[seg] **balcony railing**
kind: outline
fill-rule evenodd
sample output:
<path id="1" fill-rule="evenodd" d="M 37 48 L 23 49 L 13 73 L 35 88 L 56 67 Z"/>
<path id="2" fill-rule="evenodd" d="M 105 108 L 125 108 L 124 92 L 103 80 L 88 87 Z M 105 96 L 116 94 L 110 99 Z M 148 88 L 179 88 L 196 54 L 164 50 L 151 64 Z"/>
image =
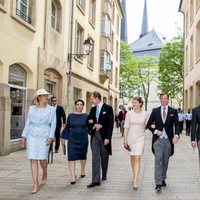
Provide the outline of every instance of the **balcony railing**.
<path id="1" fill-rule="evenodd" d="M 30 25 L 31 23 L 31 18 L 29 17 L 20 10 L 17 8 L 16 9 L 16 15 L 23 19 L 25 21 L 29 23 Z"/>

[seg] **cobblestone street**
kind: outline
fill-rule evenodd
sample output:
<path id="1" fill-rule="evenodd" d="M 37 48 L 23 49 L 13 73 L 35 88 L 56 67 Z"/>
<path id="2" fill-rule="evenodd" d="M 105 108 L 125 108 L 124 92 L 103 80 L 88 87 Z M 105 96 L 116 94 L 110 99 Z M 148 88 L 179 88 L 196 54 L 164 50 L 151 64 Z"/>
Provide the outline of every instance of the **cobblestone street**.
<path id="1" fill-rule="evenodd" d="M 86 168 L 86 178 L 80 178 L 80 167 L 78 161 L 76 167 L 77 181 L 75 185 L 70 185 L 70 179 L 66 157 L 63 155 L 61 149 L 58 154 L 54 154 L 54 164 L 49 164 L 48 171 L 48 181 L 46 185 L 42 186 L 37 194 L 30 194 L 32 183 L 31 173 L 28 160 L 27 160 L 25 151 L 16 152 L 4 157 L 0 157 L 0 199 L 5 200 L 11 199 L 38 200 L 54 199 L 59 200 L 67 199 L 80 200 L 92 199 L 99 200 L 126 200 L 130 199 L 139 200 L 155 200 L 159 199 L 170 200 L 200 200 L 200 184 L 198 162 L 198 157 L 197 150 L 195 153 L 190 146 L 190 138 L 182 135 L 175 149 L 175 155 L 170 160 L 167 182 L 167 187 L 162 189 L 162 193 L 156 193 L 154 183 L 153 172 L 154 174 L 154 158 L 151 149 L 151 137 L 150 133 L 147 133 L 145 148 L 141 167 L 139 184 L 139 188 L 137 191 L 132 189 L 131 181 L 132 175 L 128 152 L 124 150 L 122 144 L 123 141 L 116 129 L 113 138 L 113 155 L 110 159 L 110 161 L 107 181 L 103 182 L 101 186 L 90 189 L 86 187 L 91 181 L 91 151 L 89 147 L 88 152 L 88 160 Z"/>

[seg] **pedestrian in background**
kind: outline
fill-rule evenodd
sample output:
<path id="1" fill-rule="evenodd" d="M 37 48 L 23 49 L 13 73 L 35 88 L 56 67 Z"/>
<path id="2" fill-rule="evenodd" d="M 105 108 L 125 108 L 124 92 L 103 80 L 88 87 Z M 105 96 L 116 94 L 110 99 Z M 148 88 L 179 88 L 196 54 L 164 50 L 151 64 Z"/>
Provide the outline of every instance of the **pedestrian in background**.
<path id="1" fill-rule="evenodd" d="M 192 112 L 191 114 L 190 109 L 187 110 L 189 111 L 185 114 L 186 128 L 186 136 L 190 136 L 191 126 L 192 116 Z"/>
<path id="2" fill-rule="evenodd" d="M 68 137 L 67 149 L 68 161 L 69 170 L 71 175 L 71 184 L 75 184 L 76 182 L 75 169 L 75 162 L 76 160 L 80 160 L 81 168 L 81 178 L 85 178 L 85 168 L 87 156 L 88 142 L 88 135 L 87 122 L 88 114 L 84 113 L 83 114 L 84 105 L 84 101 L 80 99 L 79 99 L 75 101 L 75 112 L 68 115 L 66 126 Z M 62 144 L 64 144 L 64 140 L 61 139 Z"/>
<path id="3" fill-rule="evenodd" d="M 66 117 L 65 112 L 62 106 L 59 106 L 57 103 L 57 99 L 55 96 L 51 98 L 51 100 L 52 106 L 56 108 L 56 123 L 55 138 L 55 153 L 58 153 L 60 145 L 60 133 L 62 125 L 62 124 L 65 125 L 66 121 Z"/>
<path id="4" fill-rule="evenodd" d="M 113 110 L 111 106 L 106 104 L 102 102 L 100 93 L 95 91 L 91 93 L 90 98 L 91 103 L 96 106 L 91 108 L 88 118 L 88 125 L 91 136 L 91 140 L 92 160 L 92 183 L 86 186 L 89 188 L 101 185 L 100 184 L 100 164 L 102 168 L 102 181 L 105 181 L 107 178 L 107 173 L 109 157 L 112 153 L 111 142 L 112 134 L 113 130 L 114 118 Z"/>
<path id="5" fill-rule="evenodd" d="M 133 109 L 126 114 L 126 116 L 124 128 L 124 145 L 127 149 L 129 144 L 130 148 L 130 152 L 131 164 L 133 173 L 132 184 L 134 189 L 138 189 L 138 180 L 140 168 L 140 164 L 141 156 L 143 152 L 145 138 L 145 134 L 146 124 L 148 120 L 148 116 L 146 112 L 142 110 L 143 102 L 142 98 L 140 97 L 135 97 L 132 99 Z"/>
<path id="6" fill-rule="evenodd" d="M 185 116 L 182 110 L 180 109 L 178 112 L 179 128 L 180 129 L 179 132 L 181 135 L 183 130 L 183 125 Z"/>
<path id="7" fill-rule="evenodd" d="M 49 149 L 49 147 L 53 140 L 56 126 L 56 112 L 55 108 L 47 104 L 48 98 L 49 93 L 43 89 L 37 90 L 34 100 L 35 105 L 29 107 L 29 111 L 25 126 L 23 132 L 22 131 L 21 146 L 24 147 L 26 146 L 28 159 L 30 160 L 30 164 L 32 173 L 33 183 L 33 188 L 31 193 L 35 193 L 38 192 L 39 188 L 38 173 L 39 175 L 38 165 L 38 161 L 39 161 L 43 172 L 41 184 L 45 184 L 47 180 L 47 160 Z"/>
<path id="8" fill-rule="evenodd" d="M 119 113 L 118 117 L 120 125 L 120 131 L 122 138 L 124 134 L 124 121 L 125 123 L 126 114 L 127 112 L 125 107 L 122 107 L 120 112 Z"/>
<path id="9" fill-rule="evenodd" d="M 115 117 L 115 121 L 117 130 L 118 129 L 120 125 L 118 117 L 118 114 L 116 112 Z"/>
<path id="10" fill-rule="evenodd" d="M 153 109 L 147 124 L 147 128 L 151 131 L 153 135 L 152 140 L 152 150 L 155 156 L 155 174 L 154 174 L 157 193 L 161 191 L 161 187 L 165 187 L 166 183 L 168 164 L 170 156 L 172 156 L 174 152 L 174 144 L 178 142 L 179 134 L 179 126 L 177 110 L 173 108 L 172 108 L 168 105 L 169 101 L 169 95 L 161 92 L 160 97 L 161 106 L 157 108 Z M 175 134 L 174 132 L 175 129 Z"/>

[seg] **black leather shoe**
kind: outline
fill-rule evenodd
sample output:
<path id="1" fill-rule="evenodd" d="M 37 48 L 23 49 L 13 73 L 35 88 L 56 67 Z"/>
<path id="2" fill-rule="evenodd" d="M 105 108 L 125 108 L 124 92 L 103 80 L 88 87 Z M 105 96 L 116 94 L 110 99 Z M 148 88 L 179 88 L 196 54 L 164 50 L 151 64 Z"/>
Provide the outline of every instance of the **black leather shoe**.
<path id="1" fill-rule="evenodd" d="M 162 187 L 166 187 L 167 185 L 165 181 L 162 181 Z"/>
<path id="2" fill-rule="evenodd" d="M 102 177 L 102 181 L 108 180 L 107 179 L 107 177 Z"/>
<path id="3" fill-rule="evenodd" d="M 100 186 L 100 183 L 92 183 L 88 185 L 87 184 L 87 188 L 91 188 L 96 186 Z"/>
<path id="4" fill-rule="evenodd" d="M 81 175 L 81 178 L 84 178 L 85 176 L 86 175 Z"/>
<path id="5" fill-rule="evenodd" d="M 156 189 L 158 193 L 159 192 L 161 191 L 161 185 L 156 185 L 155 191 Z"/>
<path id="6" fill-rule="evenodd" d="M 77 182 L 74 181 L 70 183 L 72 184 L 73 185 Z"/>

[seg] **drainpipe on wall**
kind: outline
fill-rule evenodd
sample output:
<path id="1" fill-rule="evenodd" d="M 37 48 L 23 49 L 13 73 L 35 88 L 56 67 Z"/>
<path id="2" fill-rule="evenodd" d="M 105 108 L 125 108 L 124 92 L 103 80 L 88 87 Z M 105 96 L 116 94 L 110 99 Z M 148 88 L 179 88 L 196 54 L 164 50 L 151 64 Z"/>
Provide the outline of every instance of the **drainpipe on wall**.
<path id="1" fill-rule="evenodd" d="M 72 80 L 71 82 L 72 70 L 72 57 L 70 56 L 68 56 L 68 61 L 69 65 L 68 70 L 67 91 L 67 99 L 68 103 L 67 101 L 68 108 L 67 110 L 68 114 L 72 112 L 71 108 L 70 104 L 71 106 L 71 100 L 73 100 L 69 97 L 72 97 L 72 86 L 71 84 Z M 69 51 L 68 55 L 72 55 L 73 45 L 73 25 L 74 21 L 73 23 L 74 17 L 74 0 L 72 0 L 71 3 L 71 13 L 70 28 L 71 28 L 70 35 L 70 53 Z"/>

